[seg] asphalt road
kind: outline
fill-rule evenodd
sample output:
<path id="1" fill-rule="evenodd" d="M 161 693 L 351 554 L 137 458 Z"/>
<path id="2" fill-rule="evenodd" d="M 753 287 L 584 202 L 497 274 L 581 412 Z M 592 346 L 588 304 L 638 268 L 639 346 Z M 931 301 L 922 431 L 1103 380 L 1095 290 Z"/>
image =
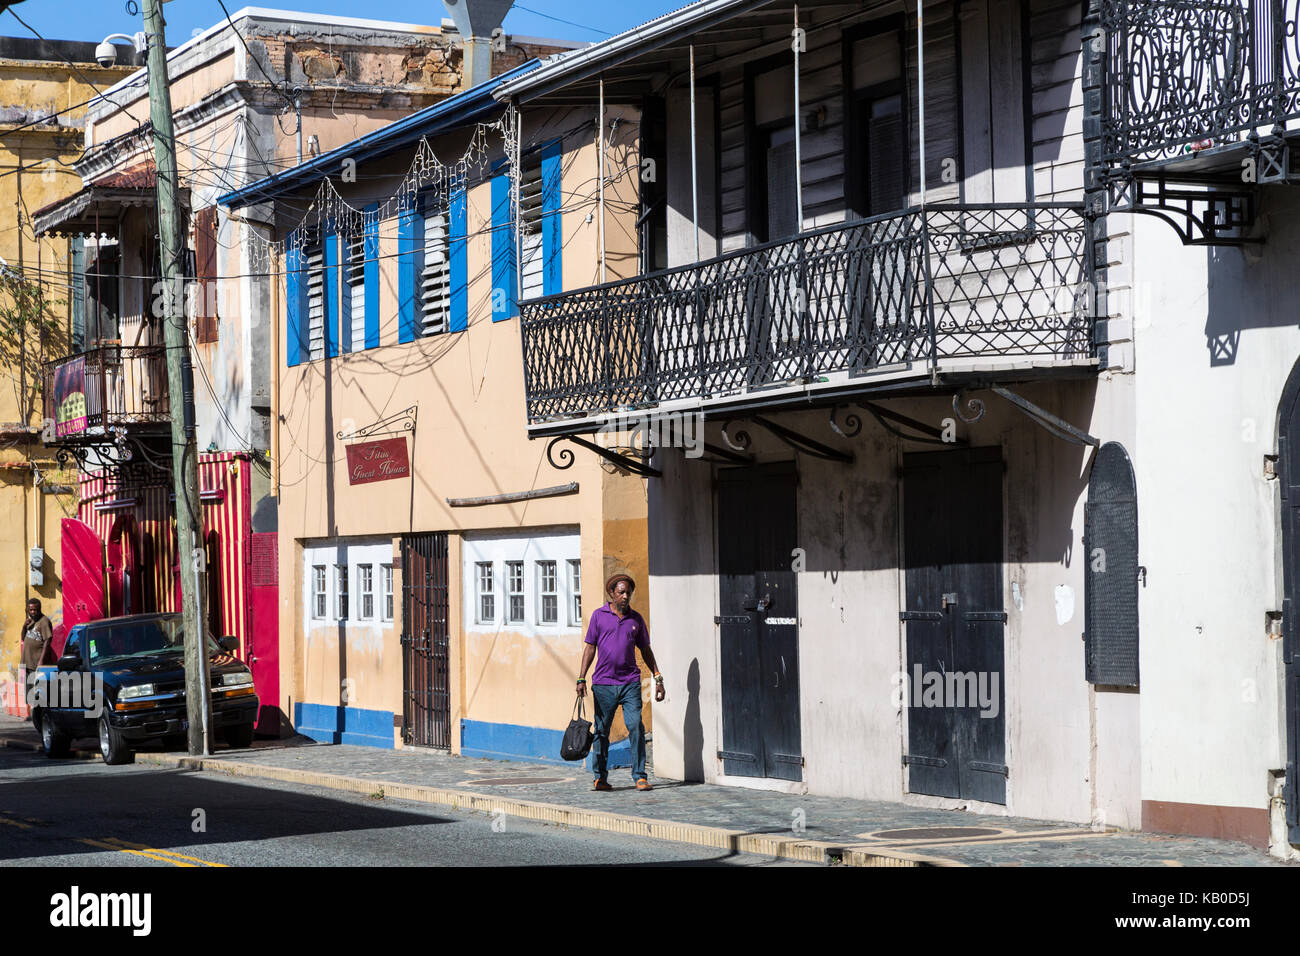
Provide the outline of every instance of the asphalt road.
<path id="1" fill-rule="evenodd" d="M 0 867 L 19 866 L 366 866 L 703 865 L 778 866 L 801 865 L 696 846 L 559 827 L 511 818 L 267 781 L 233 780 L 216 774 L 136 765 L 109 767 L 93 759 L 54 760 L 26 751 L 0 749 Z"/>

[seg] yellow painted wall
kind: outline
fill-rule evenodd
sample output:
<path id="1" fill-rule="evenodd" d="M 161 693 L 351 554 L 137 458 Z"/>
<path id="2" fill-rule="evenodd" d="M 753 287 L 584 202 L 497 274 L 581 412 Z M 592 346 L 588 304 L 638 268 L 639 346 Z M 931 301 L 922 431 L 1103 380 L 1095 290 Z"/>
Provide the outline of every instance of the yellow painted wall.
<path id="1" fill-rule="evenodd" d="M 87 79 L 104 89 L 131 71 L 123 68 L 104 70 L 93 64 L 79 64 L 76 72 L 63 61 L 0 60 L 0 105 L 55 112 L 67 109 L 59 125 L 0 124 L 0 257 L 34 281 L 42 281 L 46 299 L 62 331 L 42 342 L 33 329 L 21 352 L 26 374 L 19 370 L 18 344 L 6 333 L 0 400 L 0 525 L 6 532 L 0 536 L 0 673 L 17 666 L 27 597 L 41 598 L 45 612 L 57 621 L 61 617 L 59 520 L 76 514 L 76 494 L 45 494 L 35 490 L 30 462 L 35 462 L 49 487 L 61 485 L 76 489 L 75 472 L 60 470 L 39 438 L 42 409 L 37 370 L 42 359 L 64 354 L 70 311 L 67 281 L 68 241 L 61 238 L 35 240 L 30 216 L 46 205 L 75 193 L 83 184 L 68 163 L 81 153 L 83 103 L 95 94 Z M 46 549 L 43 586 L 29 586 L 28 552 L 35 544 Z M 35 431 L 30 437 L 22 437 L 17 430 L 26 425 Z"/>
<path id="2" fill-rule="evenodd" d="M 396 537 L 407 531 L 450 531 L 453 750 L 457 749 L 460 718 L 562 729 L 568 722 L 586 617 L 603 601 L 603 582 L 615 570 L 631 572 L 641 584 L 634 604 L 647 610 L 645 480 L 609 472 L 596 456 L 574 446 L 575 464 L 565 471 L 549 465 L 544 441 L 527 440 L 519 320 L 491 321 L 491 184 L 485 180 L 467 192 L 468 330 L 398 344 L 397 224 L 394 218 L 379 224 L 381 347 L 280 369 L 278 456 L 283 710 L 290 715 L 299 701 L 339 706 L 339 645 L 309 634 L 301 619 L 304 540 L 382 534 Z M 580 533 L 584 626 L 541 638 L 503 630 L 488 634 L 463 627 L 460 533 L 487 530 L 539 533 L 564 529 Z M 591 129 L 564 140 L 562 195 L 563 276 L 566 289 L 599 281 L 596 135 Z M 418 406 L 417 426 L 408 441 L 414 477 L 356 486 L 347 484 L 345 442 L 336 437 L 411 406 Z M 623 117 L 609 150 L 606 195 L 607 275 L 635 274 L 636 157 L 635 115 Z M 342 666 L 360 687 L 352 706 L 401 712 L 400 609 L 377 654 L 362 633 L 349 634 Z M 576 495 L 476 507 L 451 507 L 447 498 L 475 497 L 549 487 L 572 481 L 581 485 Z M 546 122 L 525 113 L 525 141 L 542 142 L 584 120 L 568 111 Z M 275 296 L 279 349 L 285 349 L 284 282 Z M 372 176 L 394 175 L 393 186 L 410 163 L 409 158 L 367 171 Z M 435 152 L 453 161 L 463 147 L 434 143 Z M 283 223 L 285 233 L 297 223 L 297 214 Z M 356 203 L 385 197 L 370 193 Z"/>

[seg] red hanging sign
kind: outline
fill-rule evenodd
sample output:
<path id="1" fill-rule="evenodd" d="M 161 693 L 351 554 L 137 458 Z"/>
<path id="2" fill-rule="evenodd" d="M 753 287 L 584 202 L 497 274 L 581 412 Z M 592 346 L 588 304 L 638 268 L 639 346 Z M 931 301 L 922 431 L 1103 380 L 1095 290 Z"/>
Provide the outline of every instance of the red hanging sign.
<path id="1" fill-rule="evenodd" d="M 353 485 L 405 477 L 411 474 L 405 437 L 387 439 L 354 444 L 346 446 L 349 482 Z"/>

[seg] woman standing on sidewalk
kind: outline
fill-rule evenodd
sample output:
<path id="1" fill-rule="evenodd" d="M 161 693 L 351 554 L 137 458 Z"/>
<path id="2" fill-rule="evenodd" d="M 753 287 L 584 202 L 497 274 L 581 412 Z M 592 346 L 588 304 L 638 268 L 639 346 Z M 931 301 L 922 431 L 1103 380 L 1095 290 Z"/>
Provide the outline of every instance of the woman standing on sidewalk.
<path id="1" fill-rule="evenodd" d="M 587 672 L 598 650 L 599 657 L 592 679 L 595 722 L 592 750 L 596 776 L 591 789 L 601 791 L 613 790 L 607 781 L 607 760 L 610 728 L 616 708 L 621 706 L 633 753 L 632 773 L 638 790 L 652 790 L 646 775 L 646 754 L 644 730 L 641 719 L 641 676 L 634 651 L 638 647 L 656 682 L 655 701 L 665 700 L 665 689 L 649 641 L 648 630 L 641 615 L 630 607 L 630 599 L 636 584 L 628 574 L 615 574 L 605 584 L 610 601 L 593 612 L 587 633 L 576 688 L 579 697 L 585 696 Z"/>

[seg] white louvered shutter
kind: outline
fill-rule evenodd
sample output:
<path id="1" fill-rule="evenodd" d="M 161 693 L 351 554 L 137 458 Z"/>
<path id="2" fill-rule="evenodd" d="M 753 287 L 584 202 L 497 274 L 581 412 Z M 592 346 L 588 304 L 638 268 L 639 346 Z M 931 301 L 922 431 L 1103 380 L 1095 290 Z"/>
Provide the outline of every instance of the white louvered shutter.
<path id="1" fill-rule="evenodd" d="M 306 254 L 308 277 L 308 323 L 309 359 L 313 361 L 324 358 L 324 266 L 323 247 L 318 245 L 309 249 Z"/>
<path id="2" fill-rule="evenodd" d="M 345 280 L 350 286 L 350 351 L 362 351 L 365 346 L 365 300 L 364 277 L 365 244 L 363 233 L 349 237 L 347 244 L 347 262 Z"/>
<path id="3" fill-rule="evenodd" d="M 522 299 L 526 300 L 542 296 L 544 288 L 543 230 L 542 226 L 543 190 L 540 150 L 523 159 L 520 193 Z"/>
<path id="4" fill-rule="evenodd" d="M 430 198 L 424 202 L 424 257 L 421 282 L 422 335 L 430 335 L 448 331 L 450 304 L 450 286 L 448 212 L 445 202 Z"/>

